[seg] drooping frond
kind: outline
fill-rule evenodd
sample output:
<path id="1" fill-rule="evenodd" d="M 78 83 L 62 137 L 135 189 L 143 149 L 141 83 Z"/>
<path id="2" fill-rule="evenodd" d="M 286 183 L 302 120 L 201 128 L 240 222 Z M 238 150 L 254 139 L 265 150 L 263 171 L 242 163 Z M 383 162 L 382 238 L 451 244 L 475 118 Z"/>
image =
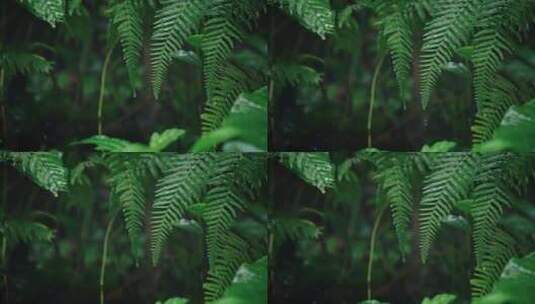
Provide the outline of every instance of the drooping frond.
<path id="1" fill-rule="evenodd" d="M 216 157 L 217 166 L 214 170 L 213 174 L 209 181 L 209 188 L 204 199 L 206 205 L 203 212 L 203 216 L 206 226 L 206 242 L 208 257 L 211 266 L 214 263 L 218 253 L 225 245 L 221 236 L 227 233 L 234 220 L 245 207 L 248 201 L 255 192 L 254 188 L 248 187 L 248 183 L 259 179 L 254 176 L 259 174 L 258 161 L 254 154 L 250 156 L 239 153 L 219 153 Z"/>
<path id="2" fill-rule="evenodd" d="M 25 52 L 15 51 L 5 51 L 0 53 L 0 66 L 4 72 L 5 79 L 10 79 L 13 75 L 20 73 L 19 74 L 27 75 L 35 73 L 43 73 L 48 74 L 52 69 L 53 63 L 47 60 L 39 55 Z"/>
<path id="3" fill-rule="evenodd" d="M 7 238 L 8 245 L 12 246 L 18 243 L 23 243 L 30 244 L 34 242 L 41 241 L 51 241 L 54 237 L 54 232 L 52 229 L 41 223 L 33 221 L 21 219 L 10 219 L 1 224 L 0 225 L 0 234 Z"/>
<path id="4" fill-rule="evenodd" d="M 296 217 L 286 217 L 284 218 L 281 217 L 273 219 L 271 227 L 275 238 L 275 242 L 279 244 L 287 240 L 291 240 L 295 241 L 302 240 L 311 240 L 316 239 L 322 234 L 321 228 L 316 225 L 316 224 L 309 220 Z"/>
<path id="5" fill-rule="evenodd" d="M 201 114 L 202 124 L 202 129 L 204 135 L 220 127 L 224 119 L 229 113 L 237 97 L 243 92 L 250 91 L 256 82 L 257 76 L 252 73 L 232 64 L 228 63 L 217 67 L 218 71 L 214 74 L 218 76 L 214 80 L 212 90 L 202 115 Z"/>
<path id="6" fill-rule="evenodd" d="M 477 166 L 477 155 L 473 153 L 448 153 L 440 157 L 440 162 L 433 167 L 433 172 L 426 176 L 424 180 L 422 199 L 421 198 L 419 219 L 420 225 L 420 245 L 422 261 L 426 261 L 433 242 L 437 235 L 443 218 L 449 214 L 455 203 L 467 197 L 473 185 L 473 179 L 475 175 Z"/>
<path id="7" fill-rule="evenodd" d="M 121 1 L 112 6 L 110 10 L 112 21 L 117 30 L 122 47 L 123 53 L 123 57 L 125 61 L 130 81 L 133 87 L 137 67 L 143 42 L 143 11 L 145 8 L 143 0 L 122 0 Z"/>
<path id="8" fill-rule="evenodd" d="M 477 18 L 481 5 L 481 0 L 439 0 L 438 9 L 434 12 L 435 16 L 426 24 L 423 42 L 420 65 L 420 90 L 422 101 L 422 106 L 426 108 L 432 93 L 433 89 L 438 81 L 443 67 L 453 56 L 456 49 L 464 45 L 469 39 L 472 34 L 477 23 Z"/>
<path id="9" fill-rule="evenodd" d="M 272 65 L 271 70 L 271 77 L 278 87 L 282 88 L 286 85 L 298 86 L 299 85 L 318 85 L 321 81 L 323 75 L 313 68 L 303 64 L 297 64 L 293 62 L 289 61 L 288 62 L 278 62 Z"/>
<path id="10" fill-rule="evenodd" d="M 533 10 L 535 4 L 531 1 L 521 0 L 500 0 L 496 1 L 484 1 L 480 18 L 477 26 L 483 28 L 475 33 L 473 44 L 474 49 L 471 60 L 474 65 L 474 80 L 475 100 L 478 105 L 484 102 L 489 98 L 488 93 L 491 92 L 495 84 L 496 71 L 506 55 L 513 52 L 513 40 L 516 39 L 516 30 L 528 22 L 525 13 Z"/>
<path id="11" fill-rule="evenodd" d="M 210 153 L 200 153 L 196 154 L 186 154 L 175 160 L 174 164 L 165 172 L 163 177 L 157 183 L 151 221 L 151 246 L 153 263 L 157 263 L 161 251 L 168 236 L 171 232 L 175 223 L 183 216 L 188 206 L 199 202 L 205 189 L 214 166 L 214 155 Z"/>
<path id="12" fill-rule="evenodd" d="M 473 202 L 470 213 L 473 219 L 473 236 L 474 248 L 477 264 L 482 263 L 487 247 L 494 235 L 497 223 L 503 212 L 503 208 L 511 205 L 513 198 L 507 186 L 507 181 L 503 180 L 506 175 L 507 165 L 515 159 L 511 154 L 491 154 L 482 156 L 477 176 L 475 177 L 476 185 L 471 195 Z"/>
<path id="13" fill-rule="evenodd" d="M 306 182 L 317 188 L 322 192 L 325 192 L 327 188 L 332 188 L 334 185 L 334 168 L 330 161 L 328 152 L 281 152 L 276 154 L 278 155 L 281 163 L 303 179 Z"/>
<path id="14" fill-rule="evenodd" d="M 67 191 L 68 183 L 68 171 L 64 166 L 62 160 L 62 154 L 59 152 L 4 152 L 3 156 L 0 159 L 10 161 L 15 168 L 29 177 L 39 186 L 53 193 L 54 197 L 58 195 L 58 192 Z"/>
<path id="15" fill-rule="evenodd" d="M 411 167 L 399 160 L 397 160 L 393 166 L 381 173 L 382 186 L 386 192 L 386 196 L 391 208 L 393 221 L 401 250 L 407 241 L 407 233 L 413 208 L 413 202 L 411 176 Z M 403 250 L 400 251 L 404 254 Z"/>
<path id="16" fill-rule="evenodd" d="M 320 36 L 321 38 L 325 39 L 326 35 L 332 33 L 334 30 L 334 12 L 332 11 L 328 0 L 271 0 L 271 2 L 275 2 L 285 11 L 290 15 L 295 17 L 304 27 Z"/>
<path id="17" fill-rule="evenodd" d="M 210 18 L 205 22 L 202 33 L 202 38 L 201 47 L 203 55 L 203 66 L 208 98 L 209 98 L 216 86 L 219 69 L 231 53 L 236 43 L 242 41 L 248 29 L 250 29 L 253 22 L 264 5 L 263 1 L 249 0 L 242 1 L 228 0 L 215 1 L 210 8 Z"/>
<path id="18" fill-rule="evenodd" d="M 480 144 L 492 138 L 494 132 L 499 126 L 505 114 L 511 105 L 516 104 L 518 101 L 516 95 L 517 88 L 510 82 L 504 78 L 500 77 L 495 77 L 492 82 L 492 87 L 489 82 L 489 87 L 485 88 L 480 95 L 476 95 L 476 99 L 479 98 L 477 105 L 478 109 L 471 129 L 473 134 L 473 144 L 475 145 Z"/>
<path id="19" fill-rule="evenodd" d="M 66 0 L 18 0 L 18 2 L 25 6 L 29 11 L 37 17 L 49 23 L 53 27 L 55 27 L 56 23 L 62 22 L 64 20 L 65 10 L 65 4 Z"/>
<path id="20" fill-rule="evenodd" d="M 413 44 L 412 38 L 413 34 L 412 26 L 410 21 L 413 16 L 421 7 L 412 1 L 393 1 L 389 2 L 381 1 L 364 1 L 364 5 L 373 9 L 378 14 L 379 20 L 378 24 L 381 29 L 381 35 L 384 35 L 387 47 L 391 55 L 395 74 L 398 81 L 400 90 L 404 89 L 404 83 L 409 77 L 411 65 Z"/>
<path id="21" fill-rule="evenodd" d="M 218 255 L 214 259 L 213 264 L 209 269 L 207 277 L 203 286 L 205 293 L 204 297 L 207 304 L 217 299 L 222 296 L 226 288 L 231 284 L 237 270 L 243 263 L 250 262 L 250 256 L 248 252 L 249 244 L 235 233 L 229 231 L 228 233 L 220 236 L 222 242 L 222 248 L 218 251 Z"/>
<path id="22" fill-rule="evenodd" d="M 491 232 L 492 238 L 487 245 L 487 249 L 484 253 L 474 272 L 473 277 L 470 281 L 472 288 L 472 297 L 477 298 L 482 296 L 490 292 L 494 284 L 499 277 L 504 267 L 511 257 L 515 256 L 516 252 L 515 247 L 515 241 L 509 234 L 497 228 Z"/>
<path id="23" fill-rule="evenodd" d="M 207 1 L 199 0 L 190 0 L 186 1 L 182 0 L 177 1 L 173 0 L 161 0 L 162 6 L 156 13 L 151 46 L 152 81 L 154 94 L 158 98 L 162 84 L 173 54 L 180 50 L 189 36 L 197 31 L 204 16 L 206 9 Z"/>
<path id="24" fill-rule="evenodd" d="M 135 160 L 126 162 L 120 172 L 117 172 L 110 181 L 113 186 L 114 190 L 117 195 L 124 214 L 125 224 L 126 229 L 129 235 L 132 240 L 138 237 L 142 229 L 145 212 L 145 193 L 143 181 L 143 177 L 135 168 Z"/>

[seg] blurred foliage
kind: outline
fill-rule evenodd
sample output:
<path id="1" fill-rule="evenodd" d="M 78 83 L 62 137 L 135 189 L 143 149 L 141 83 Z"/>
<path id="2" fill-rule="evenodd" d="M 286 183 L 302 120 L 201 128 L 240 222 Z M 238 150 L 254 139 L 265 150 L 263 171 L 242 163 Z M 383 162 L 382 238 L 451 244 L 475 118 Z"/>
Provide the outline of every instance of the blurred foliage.
<path id="1" fill-rule="evenodd" d="M 272 143 L 275 150 L 338 150 L 355 151 L 369 146 L 368 124 L 371 124 L 371 139 L 373 147 L 398 151 L 418 151 L 424 145 L 440 140 L 456 141 L 460 150 L 469 150 L 472 145 L 489 140 L 510 105 L 526 103 L 533 98 L 534 61 L 535 57 L 532 28 L 535 12 L 534 2 L 527 0 L 512 1 L 478 0 L 461 1 L 365 0 L 331 0 L 331 9 L 336 16 L 335 30 L 324 38 L 313 36 L 294 22 L 290 22 L 277 12 L 271 14 L 271 50 L 274 74 L 285 73 L 290 80 L 276 82 L 273 103 Z"/>
<path id="2" fill-rule="evenodd" d="M 500 275 L 511 256 L 518 257 L 534 251 L 535 211 L 533 185 L 533 154 L 509 154 L 485 155 L 466 153 L 396 153 L 364 151 L 354 156 L 343 153 L 330 153 L 331 162 L 336 166 L 336 183 L 324 194 L 276 166 L 272 169 L 270 191 L 273 201 L 270 234 L 274 245 L 270 254 L 270 303 L 357 303 L 369 297 L 376 300 L 361 303 L 468 303 L 486 293 L 491 297 L 499 288 Z M 419 256 L 425 248 L 418 245 L 425 241 L 425 223 L 433 212 L 440 212 L 438 227 L 431 230 L 436 233 L 427 261 L 423 265 Z M 478 173 L 467 181 L 464 176 L 471 173 L 463 162 L 462 157 L 473 157 L 477 164 L 473 167 Z M 491 223 L 504 232 L 482 235 L 482 227 Z M 454 201 L 453 209 L 443 212 L 441 206 L 450 198 Z M 479 293 L 480 279 L 484 278 L 490 288 Z M 278 221 L 284 223 L 291 235 L 280 233 Z M 462 184 L 471 184 L 465 198 L 461 193 Z M 451 144 L 439 143 L 436 149 L 451 149 Z M 501 194 L 508 195 L 506 204 L 497 203 Z M 489 241 L 483 242 L 487 247 L 481 247 L 477 240 L 484 235 Z M 507 184 L 515 188 L 502 192 L 497 188 Z M 373 256 L 370 250 L 371 235 L 375 235 Z M 449 175 L 446 171 L 452 172 L 461 167 L 460 176 Z M 391 208 L 392 216 L 382 215 L 382 209 Z M 430 197 L 441 197 L 437 203 L 429 204 Z M 412 207 L 406 210 L 404 199 L 408 200 Z M 415 167 L 411 170 L 404 161 L 410 161 Z M 518 303 L 501 298 L 501 303 Z M 368 262 L 372 270 L 368 282 Z M 394 182 L 399 178 L 408 180 L 403 183 Z M 485 252 L 481 263 L 478 252 Z M 501 239 L 504 233 L 510 236 L 506 239 Z M 370 295 L 366 290 L 370 281 Z M 523 287 L 515 287 L 520 294 Z M 487 185 L 498 179 L 498 184 Z M 500 252 L 502 243 L 506 252 Z M 492 215 L 483 213 L 486 208 Z M 526 285 L 533 281 L 526 279 Z"/>

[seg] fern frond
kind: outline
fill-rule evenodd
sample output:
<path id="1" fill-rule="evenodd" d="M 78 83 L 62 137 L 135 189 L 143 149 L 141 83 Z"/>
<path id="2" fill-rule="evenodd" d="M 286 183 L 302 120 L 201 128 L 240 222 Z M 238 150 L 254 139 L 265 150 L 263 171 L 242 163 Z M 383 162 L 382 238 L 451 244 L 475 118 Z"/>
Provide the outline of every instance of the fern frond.
<path id="1" fill-rule="evenodd" d="M 57 23 L 64 21 L 65 9 L 65 0 L 17 0 L 24 6 L 33 14 L 37 17 L 49 23 L 54 28 Z"/>
<path id="2" fill-rule="evenodd" d="M 498 154 L 494 155 L 486 155 L 482 156 L 479 170 L 475 180 L 477 184 L 474 189 L 471 195 L 473 202 L 471 209 L 471 214 L 473 218 L 473 236 L 474 248 L 477 264 L 481 264 L 487 247 L 494 235 L 497 223 L 503 212 L 503 207 L 509 207 L 513 199 L 507 186 L 507 182 L 503 180 L 508 163 L 513 161 L 514 156 L 510 154 Z"/>
<path id="3" fill-rule="evenodd" d="M 145 8 L 143 0 L 122 0 L 111 7 L 111 15 L 112 21 L 117 30 L 122 47 L 123 55 L 126 65 L 130 82 L 133 87 L 137 67 L 143 42 L 143 17 L 142 15 Z"/>
<path id="4" fill-rule="evenodd" d="M 203 113 L 201 116 L 202 122 L 202 128 L 203 134 L 207 134 L 219 128 L 224 120 L 228 115 L 236 99 L 240 94 L 251 90 L 256 82 L 257 76 L 235 65 L 229 63 L 218 67 L 214 77 L 215 77 L 212 85 L 211 92 Z"/>
<path id="5" fill-rule="evenodd" d="M 472 297 L 478 298 L 490 292 L 494 284 L 499 277 L 510 258 L 516 255 L 515 244 L 515 240 L 508 234 L 500 229 L 496 228 L 494 231 L 490 231 L 493 237 L 487 245 L 487 250 L 485 251 L 481 262 L 477 265 L 472 278 L 470 282 L 472 286 Z"/>
<path id="6" fill-rule="evenodd" d="M 18 73 L 25 75 L 31 75 L 29 74 L 39 73 L 48 74 L 52 69 L 53 63 L 47 60 L 39 55 L 25 52 L 17 51 L 5 51 L 0 53 L 0 64 L 5 74 L 5 78 L 8 79 Z"/>
<path id="7" fill-rule="evenodd" d="M 251 258 L 248 252 L 249 246 L 247 242 L 234 233 L 230 232 L 220 236 L 223 246 L 219 252 L 208 272 L 206 280 L 203 286 L 205 294 L 204 298 L 206 303 L 209 303 L 221 297 L 227 287 L 231 284 L 237 270 L 243 263 L 250 262 Z"/>
<path id="8" fill-rule="evenodd" d="M 323 193 L 325 192 L 327 188 L 332 188 L 334 185 L 334 168 L 330 161 L 328 152 L 281 152 L 277 154 L 281 163 L 300 177 L 306 182 L 314 186 Z"/>
<path id="9" fill-rule="evenodd" d="M 275 241 L 279 244 L 287 240 L 297 241 L 300 240 L 313 240 L 319 238 L 322 232 L 321 228 L 314 223 L 312 221 L 300 218 L 291 218 L 277 218 L 272 221 L 271 229 L 272 229 L 275 239 Z"/>
<path id="10" fill-rule="evenodd" d="M 393 13 L 387 16 L 384 20 L 384 34 L 386 37 L 386 41 L 391 54 L 395 74 L 398 81 L 399 87 L 403 93 L 404 83 L 409 77 L 411 66 L 413 42 L 412 41 L 412 29 L 409 21 L 407 12 L 400 6 L 396 5 Z"/>
<path id="11" fill-rule="evenodd" d="M 163 177 L 159 179 L 156 188 L 151 221 L 151 246 L 153 263 L 157 263 L 161 251 L 168 236 L 171 232 L 175 223 L 183 216 L 188 206 L 199 202 L 210 178 L 210 172 L 214 166 L 214 155 L 210 153 L 200 153 L 198 154 L 187 154 L 183 155 L 165 172 Z"/>
<path id="12" fill-rule="evenodd" d="M 277 2 L 280 8 L 281 8 L 290 15 L 295 17 L 304 27 L 320 36 L 323 40 L 329 34 L 333 32 L 335 24 L 334 17 L 334 13 L 331 8 L 328 0 L 272 0 L 272 2 Z"/>
<path id="13" fill-rule="evenodd" d="M 410 173 L 411 168 L 407 168 L 406 164 L 398 160 L 392 167 L 382 172 L 381 171 L 382 186 L 386 192 L 386 196 L 391 208 L 393 221 L 402 254 L 404 254 L 403 246 L 402 245 L 407 243 L 407 233 L 413 208 L 412 184 L 410 179 L 411 171 Z"/>
<path id="14" fill-rule="evenodd" d="M 10 161 L 13 166 L 18 170 L 32 179 L 39 186 L 51 192 L 54 196 L 58 196 L 58 192 L 67 191 L 68 183 L 68 171 L 64 166 L 62 160 L 62 154 L 59 152 L 6 152 L 3 158 Z"/>
<path id="15" fill-rule="evenodd" d="M 34 242 L 41 241 L 51 241 L 54 237 L 54 230 L 41 223 L 33 221 L 22 219 L 11 219 L 4 222 L 1 228 L 2 228 L 0 232 L 6 237 L 9 245 L 12 246 L 18 243 L 23 243 L 30 244 Z"/>
<path id="16" fill-rule="evenodd" d="M 135 163 L 132 161 L 127 162 L 122 170 L 112 177 L 111 183 L 117 196 L 123 211 L 126 229 L 131 240 L 136 239 L 140 234 L 142 230 L 144 216 L 145 214 L 145 194 L 143 180 L 143 176 L 136 172 Z"/>
<path id="17" fill-rule="evenodd" d="M 478 110 L 475 117 L 474 122 L 471 128 L 473 135 L 473 145 L 480 144 L 491 139 L 495 131 L 499 126 L 505 114 L 511 105 L 518 103 L 517 96 L 516 97 L 517 88 L 510 82 L 504 78 L 500 77 L 492 78 L 492 87 L 488 87 L 484 93 L 480 93 L 479 98 L 476 94 L 476 98 L 480 99 L 477 104 Z"/>
<path id="18" fill-rule="evenodd" d="M 477 18 L 481 5 L 481 0 L 440 0 L 438 8 L 435 12 L 434 18 L 426 24 L 423 42 L 420 66 L 420 91 L 424 110 L 427 106 L 433 90 L 440 77 L 442 68 L 453 56 L 455 50 L 467 42 L 472 34 L 477 23 Z"/>
<path id="19" fill-rule="evenodd" d="M 423 192 L 421 202 L 419 219 L 420 225 L 420 245 L 422 262 L 426 262 L 431 246 L 438 233 L 443 218 L 452 210 L 455 203 L 467 197 L 472 187 L 477 165 L 477 155 L 473 153 L 448 153 L 441 157 L 441 161 L 433 167 L 433 172 L 424 178 Z"/>
<path id="20" fill-rule="evenodd" d="M 207 2 L 202 0 L 178 0 L 161 0 L 162 6 L 156 13 L 152 39 L 151 50 L 152 76 L 153 92 L 156 98 L 159 96 L 162 84 L 173 54 L 180 50 L 189 36 L 198 30 L 205 13 Z"/>

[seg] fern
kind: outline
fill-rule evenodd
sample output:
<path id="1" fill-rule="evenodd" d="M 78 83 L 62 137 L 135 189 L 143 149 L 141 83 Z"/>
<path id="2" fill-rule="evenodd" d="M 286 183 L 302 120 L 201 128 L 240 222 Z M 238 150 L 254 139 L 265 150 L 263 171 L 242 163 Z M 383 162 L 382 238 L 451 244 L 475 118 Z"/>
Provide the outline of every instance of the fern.
<path id="1" fill-rule="evenodd" d="M 507 181 L 503 179 L 507 176 L 506 172 L 508 163 L 513 161 L 515 158 L 508 154 L 499 154 L 497 155 L 486 155 L 482 156 L 482 161 L 476 179 L 477 184 L 472 193 L 472 197 L 473 203 L 471 212 L 474 222 L 474 229 L 473 234 L 475 254 L 477 263 L 481 264 L 487 247 L 494 235 L 494 231 L 498 220 L 503 212 L 503 208 L 510 206 L 513 199 L 507 187 Z"/>
<path id="2" fill-rule="evenodd" d="M 434 18 L 426 24 L 424 35 L 420 66 L 421 71 L 420 74 L 422 105 L 426 108 L 430 98 L 433 89 L 438 81 L 442 68 L 453 56 L 455 50 L 468 42 L 472 34 L 477 23 L 478 12 L 481 8 L 481 0 L 440 0 Z"/>
<path id="3" fill-rule="evenodd" d="M 455 203 L 468 197 L 469 192 L 472 188 L 478 160 L 475 154 L 467 153 L 452 153 L 443 156 L 442 160 L 424 180 L 420 210 L 419 220 L 420 224 L 420 242 L 421 256 L 424 263 L 426 261 L 433 241 L 438 233 L 443 218 L 452 210 Z"/>
<path id="4" fill-rule="evenodd" d="M 130 82 L 133 88 L 138 63 L 143 42 L 143 18 L 142 14 L 145 8 L 143 0 L 122 0 L 113 5 L 110 10 L 112 21 L 117 30 L 123 51 L 123 55 L 126 65 Z"/>
<path id="5" fill-rule="evenodd" d="M 195 0 L 187 1 L 161 0 L 162 6 L 156 14 L 151 46 L 152 78 L 153 89 L 155 97 L 158 97 L 161 89 L 162 83 L 173 54 L 180 50 L 189 36 L 198 30 L 205 13 L 207 2 L 200 0 Z"/>
<path id="6" fill-rule="evenodd" d="M 62 154 L 58 152 L 0 152 L 2 154 L 0 161 L 8 161 L 18 170 L 32 179 L 39 186 L 49 191 L 55 196 L 57 196 L 59 192 L 67 191 L 68 181 L 68 171 L 64 166 L 62 160 Z"/>
<path id="7" fill-rule="evenodd" d="M 492 92 L 496 71 L 506 55 L 513 53 L 513 41 L 516 37 L 515 31 L 524 24 L 529 22 L 529 18 L 526 13 L 532 11 L 535 6 L 531 1 L 519 0 L 521 1 L 503 0 L 498 1 L 485 1 L 479 22 L 479 26 L 483 28 L 475 33 L 473 44 L 474 50 L 471 60 L 474 65 L 474 78 L 475 100 L 477 104 L 483 103 L 487 97 L 488 92 Z"/>
<path id="8" fill-rule="evenodd" d="M 325 189 L 334 187 L 334 169 L 329 159 L 328 153 L 324 152 L 281 152 L 277 154 L 280 160 L 280 162 L 307 182 L 314 186 L 323 193 L 327 191 Z"/>
<path id="9" fill-rule="evenodd" d="M 290 15 L 293 16 L 306 28 L 320 36 L 321 38 L 325 39 L 326 35 L 332 33 L 334 30 L 334 13 L 331 9 L 328 0 L 270 0 L 273 2 L 277 3 L 280 7 Z"/>
<path id="10" fill-rule="evenodd" d="M 222 246 L 214 260 L 213 264 L 210 269 L 207 276 L 206 281 L 203 285 L 205 292 L 205 302 L 210 303 L 222 296 L 226 288 L 231 284 L 235 274 L 239 267 L 244 263 L 252 261 L 248 252 L 248 243 L 234 233 L 231 232 L 221 236 Z"/>
<path id="11" fill-rule="evenodd" d="M 157 263 L 161 251 L 165 241 L 172 230 L 174 225 L 180 218 L 184 217 L 186 209 L 195 203 L 199 202 L 204 192 L 214 164 L 214 156 L 209 153 L 205 154 L 189 154 L 185 155 L 169 168 L 158 182 L 152 211 L 151 246 L 153 263 Z"/>
<path id="12" fill-rule="evenodd" d="M 386 192 L 386 196 L 392 211 L 393 222 L 400 245 L 401 252 L 403 253 L 402 247 L 407 241 L 407 233 L 413 208 L 412 187 L 410 178 L 412 167 L 407 165 L 403 160 L 395 160 L 395 164 L 387 170 L 381 172 L 377 177 L 383 181 L 382 186 Z"/>
<path id="13" fill-rule="evenodd" d="M 516 95 L 517 88 L 510 82 L 504 78 L 498 77 L 493 83 L 492 88 L 481 89 L 484 93 L 484 97 L 480 94 L 480 99 L 477 105 L 479 107 L 472 127 L 473 141 L 474 146 L 482 143 L 491 139 L 494 132 L 499 126 L 506 112 L 510 106 L 518 102 Z"/>
<path id="14" fill-rule="evenodd" d="M 62 22 L 64 20 L 65 10 L 65 0 L 16 0 L 23 5 L 33 14 L 37 17 L 49 23 L 53 27 L 55 27 L 56 23 Z"/>
<path id="15" fill-rule="evenodd" d="M 29 75 L 33 73 L 39 73 L 48 74 L 52 69 L 53 63 L 47 60 L 39 55 L 25 52 L 17 51 L 4 51 L 0 53 L 0 65 L 4 73 L 5 77 L 8 81 L 13 75 L 18 74 Z"/>
<path id="16" fill-rule="evenodd" d="M 30 244 L 34 242 L 41 241 L 49 242 L 53 240 L 55 234 L 53 230 L 43 224 L 38 222 L 21 219 L 11 219 L 6 221 L 0 226 L 1 228 L 0 233 L 6 238 L 9 245 L 13 246 L 19 243 L 23 243 Z"/>
<path id="17" fill-rule="evenodd" d="M 275 239 L 275 241 L 279 244 L 287 240 L 291 240 L 295 241 L 300 240 L 311 240 L 318 239 L 322 232 L 321 228 L 319 227 L 311 221 L 305 219 L 288 217 L 289 218 L 283 218 L 280 217 L 273 219 L 271 226 Z"/>
<path id="18" fill-rule="evenodd" d="M 250 91 L 255 84 L 258 77 L 252 73 L 230 63 L 218 67 L 217 78 L 214 82 L 211 93 L 208 100 L 203 113 L 201 116 L 203 134 L 206 134 L 219 128 L 225 118 L 229 113 L 235 100 L 241 94 L 239 93 Z"/>
<path id="19" fill-rule="evenodd" d="M 474 272 L 473 277 L 470 281 L 472 286 L 472 296 L 476 298 L 480 297 L 490 292 L 494 284 L 499 277 L 510 258 L 516 255 L 515 242 L 513 238 L 505 232 L 497 228 L 496 230 L 492 231 L 493 239 L 488 244 L 488 249 L 484 253 Z"/>

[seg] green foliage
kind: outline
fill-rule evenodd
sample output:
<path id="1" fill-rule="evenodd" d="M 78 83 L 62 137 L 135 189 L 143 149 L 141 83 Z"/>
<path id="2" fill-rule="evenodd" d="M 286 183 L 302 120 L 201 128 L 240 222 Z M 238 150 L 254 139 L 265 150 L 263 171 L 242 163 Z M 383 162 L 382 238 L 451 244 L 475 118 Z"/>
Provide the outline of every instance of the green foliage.
<path id="1" fill-rule="evenodd" d="M 49 191 L 55 196 L 57 196 L 59 192 L 67 191 L 68 185 L 68 171 L 64 166 L 62 160 L 62 154 L 58 152 L 16 152 L 0 151 L 0 161 L 7 161 L 18 170 L 29 177 L 39 186 Z"/>
<path id="2" fill-rule="evenodd" d="M 515 194 L 525 193 L 525 186 L 534 175 L 533 154 L 503 154 L 452 153 L 404 154 L 397 153 L 363 152 L 356 157 L 372 162 L 377 170 L 374 176 L 391 207 L 393 216 L 393 222 L 400 243 L 406 241 L 405 234 L 409 225 L 415 198 L 414 191 L 420 191 L 414 187 L 418 179 L 423 178 L 421 193 L 419 220 L 419 234 L 421 255 L 423 262 L 427 260 L 433 243 L 436 239 L 443 222 L 448 216 L 460 211 L 470 216 L 473 229 L 472 237 L 476 262 L 476 267 L 472 284 L 473 297 L 479 297 L 489 292 L 506 262 L 516 254 L 514 239 L 500 227 L 500 220 L 506 208 L 510 208 L 517 199 Z"/>
<path id="3" fill-rule="evenodd" d="M 29 75 L 35 73 L 49 73 L 52 69 L 53 64 L 41 56 L 34 54 L 25 52 L 17 51 L 0 51 L 0 67 L 4 74 L 5 79 L 8 80 L 12 77 L 17 74 Z"/>
<path id="4" fill-rule="evenodd" d="M 425 298 L 422 302 L 422 304 L 449 304 L 454 302 L 456 298 L 456 296 L 451 294 L 439 294 L 430 299 L 431 298 Z"/>
<path id="5" fill-rule="evenodd" d="M 65 4 L 66 0 L 16 0 L 23 5 L 33 14 L 40 19 L 49 23 L 53 28 L 58 23 L 63 22 L 65 15 Z"/>
<path id="6" fill-rule="evenodd" d="M 533 252 L 521 258 L 513 258 L 508 262 L 490 294 L 473 302 L 475 304 L 496 304 L 515 303 L 524 304 L 531 303 L 535 294 L 534 295 L 535 279 L 535 255 Z"/>
<path id="7" fill-rule="evenodd" d="M 420 71 L 421 79 L 421 86 L 420 90 L 422 98 L 422 104 L 424 108 L 427 107 L 433 89 L 438 81 L 442 68 L 453 56 L 456 49 L 467 43 L 474 30 L 477 20 L 477 14 L 481 9 L 481 1 L 477 0 L 466 0 L 458 1 L 440 0 L 437 5 L 437 10 L 433 12 L 433 19 L 426 24 L 422 49 Z"/>
<path id="8" fill-rule="evenodd" d="M 268 303 L 267 294 L 268 296 L 267 288 L 268 282 L 267 278 L 268 260 L 266 256 L 264 256 L 253 263 L 242 265 L 238 270 L 232 284 L 225 292 L 222 298 L 215 302 L 217 304 L 243 304 L 247 303 L 256 304 L 264 304 Z"/>
<path id="9" fill-rule="evenodd" d="M 521 106 L 511 106 L 505 113 L 499 126 L 495 129 L 494 134 L 490 140 L 479 145 L 474 148 L 476 151 L 489 152 L 505 151 L 526 152 L 530 152 L 534 151 L 535 143 L 533 139 L 535 135 L 535 100 L 532 100 Z"/>
<path id="10" fill-rule="evenodd" d="M 150 139 L 149 145 L 146 145 L 138 143 L 133 143 L 122 139 L 109 137 L 105 135 L 96 135 L 76 142 L 73 144 L 90 144 L 95 145 L 95 151 L 112 152 L 158 152 L 162 151 L 185 134 L 185 131 L 181 129 L 168 129 L 161 133 L 154 132 Z"/>
<path id="11" fill-rule="evenodd" d="M 161 0 L 162 7 L 156 13 L 151 46 L 152 78 L 153 89 L 156 97 L 158 96 L 161 89 L 162 83 L 173 54 L 179 51 L 184 45 L 186 39 L 196 31 L 206 11 L 206 5 L 205 1 L 198 0 L 188 1 L 181 1 Z"/>
<path id="12" fill-rule="evenodd" d="M 334 30 L 334 12 L 332 11 L 328 0 L 269 0 L 277 4 L 286 12 L 290 15 L 295 17 L 302 25 L 322 38 L 325 39 L 326 35 L 332 33 Z"/>
<path id="13" fill-rule="evenodd" d="M 227 117 L 225 117 L 221 123 L 221 127 L 207 133 L 197 141 L 192 148 L 192 152 L 199 152 L 211 150 L 218 145 L 224 142 L 227 142 L 222 150 L 233 150 L 232 143 L 227 141 L 232 140 L 243 140 L 243 145 L 236 147 L 243 152 L 248 152 L 267 151 L 267 105 L 268 99 L 266 86 L 260 89 L 251 93 L 243 93 L 238 96 Z"/>
<path id="14" fill-rule="evenodd" d="M 293 153 L 287 152 L 281 152 L 277 154 L 281 163 L 292 171 L 308 183 L 314 186 L 323 193 L 329 188 L 333 187 L 335 178 L 334 175 L 334 168 L 329 159 L 329 154 L 326 152 L 297 152 Z"/>
<path id="15" fill-rule="evenodd" d="M 473 181 L 477 166 L 477 159 L 474 154 L 466 153 L 456 153 L 443 155 L 440 162 L 434 166 L 433 172 L 424 178 L 424 184 L 422 192 L 422 199 L 420 205 L 420 244 L 422 260 L 426 261 L 433 241 L 436 237 L 443 218 L 451 212 L 455 203 L 468 197 L 469 192 L 473 185 Z"/>
<path id="16" fill-rule="evenodd" d="M 146 8 L 143 0 L 119 0 L 110 9 L 110 13 L 113 24 L 117 30 L 123 51 L 123 55 L 131 84 L 133 84 L 136 74 L 141 50 L 143 43 L 143 12 Z"/>

